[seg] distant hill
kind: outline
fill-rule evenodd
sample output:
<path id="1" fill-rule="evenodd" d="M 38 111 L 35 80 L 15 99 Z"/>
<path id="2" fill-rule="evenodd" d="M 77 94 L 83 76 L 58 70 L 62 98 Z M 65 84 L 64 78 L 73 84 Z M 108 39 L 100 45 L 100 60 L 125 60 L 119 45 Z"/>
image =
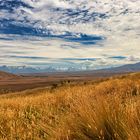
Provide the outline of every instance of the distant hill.
<path id="1" fill-rule="evenodd" d="M 0 79 L 7 79 L 16 78 L 21 77 L 10 73 L 9 73 L 1 71 L 0 72 Z"/>
<path id="2" fill-rule="evenodd" d="M 106 69 L 102 71 L 115 72 L 136 72 L 140 71 L 140 61 L 139 63 L 133 64 L 129 64 L 118 67 Z"/>

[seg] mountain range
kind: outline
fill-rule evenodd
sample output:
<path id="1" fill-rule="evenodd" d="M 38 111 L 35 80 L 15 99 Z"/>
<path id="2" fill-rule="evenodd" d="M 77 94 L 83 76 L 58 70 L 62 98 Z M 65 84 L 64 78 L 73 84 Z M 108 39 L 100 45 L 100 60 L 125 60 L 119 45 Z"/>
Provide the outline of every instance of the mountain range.
<path id="1" fill-rule="evenodd" d="M 15 74 L 19 74 L 34 73 L 43 73 L 50 72 L 48 73 L 55 72 L 75 72 L 73 71 L 78 72 L 79 70 L 79 72 L 81 71 L 98 72 L 119 73 L 132 72 L 136 72 L 140 71 L 140 61 L 139 63 L 133 64 L 129 64 L 118 67 L 106 68 L 105 69 L 91 70 L 85 69 L 81 70 L 81 68 L 77 69 L 78 68 L 69 67 L 69 69 L 65 68 L 60 68 L 60 69 L 53 67 L 44 68 L 44 69 L 37 68 L 25 66 L 0 66 L 0 71 L 3 71 Z"/>

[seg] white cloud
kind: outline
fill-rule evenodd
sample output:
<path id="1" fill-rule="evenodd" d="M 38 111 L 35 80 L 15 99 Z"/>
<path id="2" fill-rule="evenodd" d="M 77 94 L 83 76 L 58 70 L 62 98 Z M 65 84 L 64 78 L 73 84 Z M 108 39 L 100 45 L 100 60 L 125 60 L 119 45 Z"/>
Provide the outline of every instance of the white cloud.
<path id="1" fill-rule="evenodd" d="M 54 7 L 58 7 L 62 8 L 60 7 L 65 8 L 70 8 L 70 5 L 64 1 L 58 0 L 39 0 L 35 1 L 27 0 L 21 0 L 24 2 L 35 8 L 39 8 Z"/>
<path id="2" fill-rule="evenodd" d="M 0 18 L 13 18 L 17 21 L 22 20 L 26 17 L 29 22 L 22 24 L 27 24 L 36 28 L 45 29 L 50 29 L 54 31 L 54 33 L 61 34 L 66 31 L 74 33 L 83 33 L 93 35 L 97 35 L 106 37 L 106 40 L 100 44 L 88 46 L 77 43 L 71 42 L 66 42 L 65 40 L 53 39 L 49 39 L 45 38 L 36 42 L 34 38 L 24 42 L 19 37 L 18 41 L 0 41 L 0 54 L 4 54 L 0 56 L 0 60 L 3 60 L 5 57 L 5 63 L 11 61 L 11 64 L 18 63 L 25 61 L 25 59 L 22 60 L 13 58 L 9 59 L 7 55 L 17 55 L 44 57 L 48 57 L 52 59 L 69 58 L 101 58 L 92 63 L 96 65 L 111 65 L 114 63 L 119 65 L 121 64 L 134 63 L 140 61 L 140 46 L 139 48 L 140 40 L 140 1 L 138 0 L 75 0 L 66 1 L 62 0 L 33 0 L 35 1 L 27 0 L 21 0 L 34 8 L 32 9 L 21 7 L 15 10 L 14 14 L 9 14 L 7 11 L 3 10 L 0 11 Z M 119 60 L 115 60 L 111 58 L 107 58 L 110 56 L 125 56 L 126 59 Z M 76 12 L 79 11 L 78 15 L 70 15 L 67 9 L 70 9 Z M 75 45 L 78 47 L 76 49 L 71 47 L 61 47 L 62 44 L 71 45 Z M 100 15 L 95 16 L 94 13 L 105 14 L 105 18 L 98 16 Z M 53 11 L 57 7 L 63 10 Z M 82 10 L 87 10 L 87 12 L 82 12 Z M 16 52 L 18 49 L 19 54 Z M 25 11 L 23 14 L 22 10 Z M 32 23 L 36 22 L 36 24 Z"/>

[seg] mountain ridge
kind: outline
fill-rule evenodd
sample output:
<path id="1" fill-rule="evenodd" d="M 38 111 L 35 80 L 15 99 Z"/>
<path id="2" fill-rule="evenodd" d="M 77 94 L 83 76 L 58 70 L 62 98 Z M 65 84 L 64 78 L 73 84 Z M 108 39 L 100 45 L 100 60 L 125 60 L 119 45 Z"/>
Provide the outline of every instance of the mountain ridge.
<path id="1" fill-rule="evenodd" d="M 68 69 L 61 68 L 57 69 L 59 68 L 50 67 L 42 69 L 40 68 L 36 68 L 24 66 L 16 66 L 18 67 L 10 66 L 12 67 L 6 66 L 0 66 L 0 71 L 8 72 L 11 73 L 15 74 L 30 73 L 41 73 L 50 72 L 48 73 L 55 72 L 81 72 L 79 71 L 84 72 L 84 71 L 89 72 L 87 71 L 92 72 L 92 71 L 95 72 L 108 72 L 113 73 L 117 72 L 115 73 L 120 72 L 118 73 L 124 72 L 122 73 L 129 72 L 135 72 L 140 71 L 140 62 L 133 64 L 129 64 L 117 67 L 107 68 L 95 70 L 94 69 L 92 70 L 85 69 L 83 70 L 77 70 L 73 68 L 72 67 Z"/>

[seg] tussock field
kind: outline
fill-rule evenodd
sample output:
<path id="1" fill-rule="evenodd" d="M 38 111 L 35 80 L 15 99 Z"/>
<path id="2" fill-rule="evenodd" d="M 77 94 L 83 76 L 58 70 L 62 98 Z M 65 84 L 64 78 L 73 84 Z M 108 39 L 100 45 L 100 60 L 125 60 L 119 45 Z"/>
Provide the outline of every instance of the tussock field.
<path id="1" fill-rule="evenodd" d="M 15 93 L 0 95 L 0 140 L 140 140 L 140 73 L 135 73 L 127 75 L 116 77 L 112 77 L 107 79 L 96 82 L 92 82 L 76 84 L 75 85 L 66 83 L 60 86 L 55 85 L 51 88 L 37 89 L 24 91 L 19 93 Z"/>

